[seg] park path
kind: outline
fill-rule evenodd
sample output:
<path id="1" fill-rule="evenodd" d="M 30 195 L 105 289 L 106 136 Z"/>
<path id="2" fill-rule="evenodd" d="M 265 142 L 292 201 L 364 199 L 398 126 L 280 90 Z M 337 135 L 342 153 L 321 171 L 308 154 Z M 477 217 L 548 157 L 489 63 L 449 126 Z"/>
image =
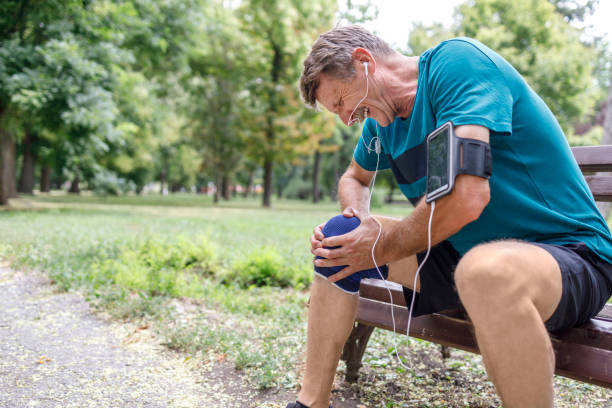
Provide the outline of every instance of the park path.
<path id="1" fill-rule="evenodd" d="M 106 322 L 91 313 L 85 300 L 77 293 L 58 293 L 48 280 L 34 273 L 23 273 L 0 266 L 0 407 L 14 408 L 29 407 L 53 408 L 88 407 L 190 407 L 224 408 L 243 407 L 285 407 L 279 402 L 267 402 L 248 389 L 229 364 L 217 363 L 196 367 L 182 356 L 166 350 L 141 331 L 125 325 Z"/>

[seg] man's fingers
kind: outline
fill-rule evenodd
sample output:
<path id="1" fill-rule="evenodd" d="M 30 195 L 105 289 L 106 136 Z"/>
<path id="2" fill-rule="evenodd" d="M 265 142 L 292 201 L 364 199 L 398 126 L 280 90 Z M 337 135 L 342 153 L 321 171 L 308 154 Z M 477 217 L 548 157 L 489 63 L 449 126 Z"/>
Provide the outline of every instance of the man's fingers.
<path id="1" fill-rule="evenodd" d="M 342 214 L 344 217 L 349 218 L 355 216 L 355 209 L 351 207 L 347 207 L 343 210 Z"/>
<path id="2" fill-rule="evenodd" d="M 352 207 L 346 207 L 343 211 L 342 213 L 344 217 L 350 218 L 351 217 L 356 217 L 360 219 L 361 219 L 360 211 Z"/>
<path id="3" fill-rule="evenodd" d="M 321 241 L 314 238 L 314 234 L 312 237 L 311 235 L 311 245 L 310 252 L 314 255 L 316 255 L 315 252 L 318 248 L 322 248 L 322 246 Z"/>
<path id="4" fill-rule="evenodd" d="M 344 258 L 335 258 L 331 259 L 315 259 L 314 262 L 315 266 L 320 267 L 327 267 L 340 266 L 347 265 L 348 261 Z"/>
<path id="5" fill-rule="evenodd" d="M 353 268 L 349 266 L 334 274 L 330 276 L 329 276 L 328 280 L 333 283 L 343 279 L 351 275 L 357 271 Z"/>
<path id="6" fill-rule="evenodd" d="M 316 249 L 312 252 L 315 256 L 319 256 L 328 259 L 332 259 L 344 257 L 344 253 L 341 248 L 333 249 L 329 249 L 321 247 Z"/>
<path id="7" fill-rule="evenodd" d="M 314 228 L 313 233 L 314 237 L 318 240 L 320 241 L 324 239 L 325 237 L 323 233 L 322 234 L 322 229 L 325 224 L 326 223 L 323 223 Z"/>
<path id="8" fill-rule="evenodd" d="M 322 240 L 316 238 L 314 234 L 310 236 L 310 239 L 312 248 L 314 249 L 317 248 L 322 247 Z"/>
<path id="9" fill-rule="evenodd" d="M 347 240 L 347 235 L 349 234 L 342 234 L 344 235 L 339 235 L 326 238 L 322 240 L 322 246 L 325 247 L 330 247 L 343 246 Z"/>

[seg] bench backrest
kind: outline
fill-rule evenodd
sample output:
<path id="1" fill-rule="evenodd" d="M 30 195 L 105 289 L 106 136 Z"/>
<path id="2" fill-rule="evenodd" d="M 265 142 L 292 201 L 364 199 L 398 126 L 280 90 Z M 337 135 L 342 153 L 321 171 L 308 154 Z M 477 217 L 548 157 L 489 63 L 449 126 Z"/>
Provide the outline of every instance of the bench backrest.
<path id="1" fill-rule="evenodd" d="M 595 146 L 577 147 L 571 148 L 574 156 L 583 173 L 596 201 L 601 201 L 612 202 L 612 174 L 593 174 L 597 172 L 612 172 L 612 145 L 605 145 L 603 146 Z"/>

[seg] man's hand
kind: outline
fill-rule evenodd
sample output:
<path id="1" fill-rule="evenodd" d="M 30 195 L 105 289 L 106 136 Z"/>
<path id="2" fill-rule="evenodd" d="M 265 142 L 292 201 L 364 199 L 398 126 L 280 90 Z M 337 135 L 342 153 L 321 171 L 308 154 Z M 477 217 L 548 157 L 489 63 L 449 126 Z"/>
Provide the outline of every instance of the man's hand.
<path id="1" fill-rule="evenodd" d="M 313 233 L 310 238 L 311 244 L 311 253 L 316 256 L 315 250 L 320 249 L 318 248 L 323 248 L 322 242 L 325 237 L 322 231 L 323 226 L 324 228 L 325 223 L 323 223 L 314 228 Z M 351 207 L 346 207 L 341 214 L 348 218 L 356 216 L 357 211 Z"/>
<path id="2" fill-rule="evenodd" d="M 361 223 L 356 229 L 346 234 L 327 238 L 324 237 L 320 229 L 322 225 L 315 228 L 313 236 L 311 238 L 311 252 L 316 256 L 320 256 L 327 259 L 315 259 L 315 266 L 326 267 L 348 265 L 343 269 L 329 278 L 329 282 L 335 282 L 344 278 L 356 272 L 374 267 L 374 265 L 371 254 L 372 247 L 380 231 L 379 225 L 373 217 L 368 214 L 363 214 L 352 208 L 348 207 L 342 212 L 345 217 L 357 216 L 360 219 Z M 375 254 L 378 265 L 386 263 L 377 257 L 381 254 L 380 248 L 376 248 Z M 335 247 L 337 246 L 341 247 L 334 249 L 327 249 L 323 247 Z"/>

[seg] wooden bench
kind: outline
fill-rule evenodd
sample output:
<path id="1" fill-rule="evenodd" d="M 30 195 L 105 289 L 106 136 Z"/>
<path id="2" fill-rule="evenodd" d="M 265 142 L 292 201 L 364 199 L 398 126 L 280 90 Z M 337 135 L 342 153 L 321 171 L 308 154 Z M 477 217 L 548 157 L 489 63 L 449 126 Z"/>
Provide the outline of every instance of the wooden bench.
<path id="1" fill-rule="evenodd" d="M 612 388 L 612 305 L 608 304 L 599 315 L 580 327 L 558 331 L 550 334 L 556 358 L 556 374 L 605 387 Z M 356 322 L 351 334 L 344 347 L 342 358 L 347 364 L 346 380 L 352 382 L 357 380 L 362 358 L 371 334 L 375 327 L 392 331 L 391 306 L 387 289 L 383 281 L 366 279 L 361 282 Z M 450 310 L 414 318 L 411 320 L 410 336 L 475 353 L 479 352 L 473 332 L 473 327 L 465 313 L 460 310 Z M 612 202 L 612 175 L 600 174 L 596 172 L 612 172 L 612 146 L 600 146 L 577 147 L 572 149 L 574 155 L 596 200 Z M 401 286 L 388 281 L 392 293 L 396 326 L 396 332 L 405 334 L 407 325 L 408 312 Z M 553 164 L 550 171 L 554 171 Z"/>

